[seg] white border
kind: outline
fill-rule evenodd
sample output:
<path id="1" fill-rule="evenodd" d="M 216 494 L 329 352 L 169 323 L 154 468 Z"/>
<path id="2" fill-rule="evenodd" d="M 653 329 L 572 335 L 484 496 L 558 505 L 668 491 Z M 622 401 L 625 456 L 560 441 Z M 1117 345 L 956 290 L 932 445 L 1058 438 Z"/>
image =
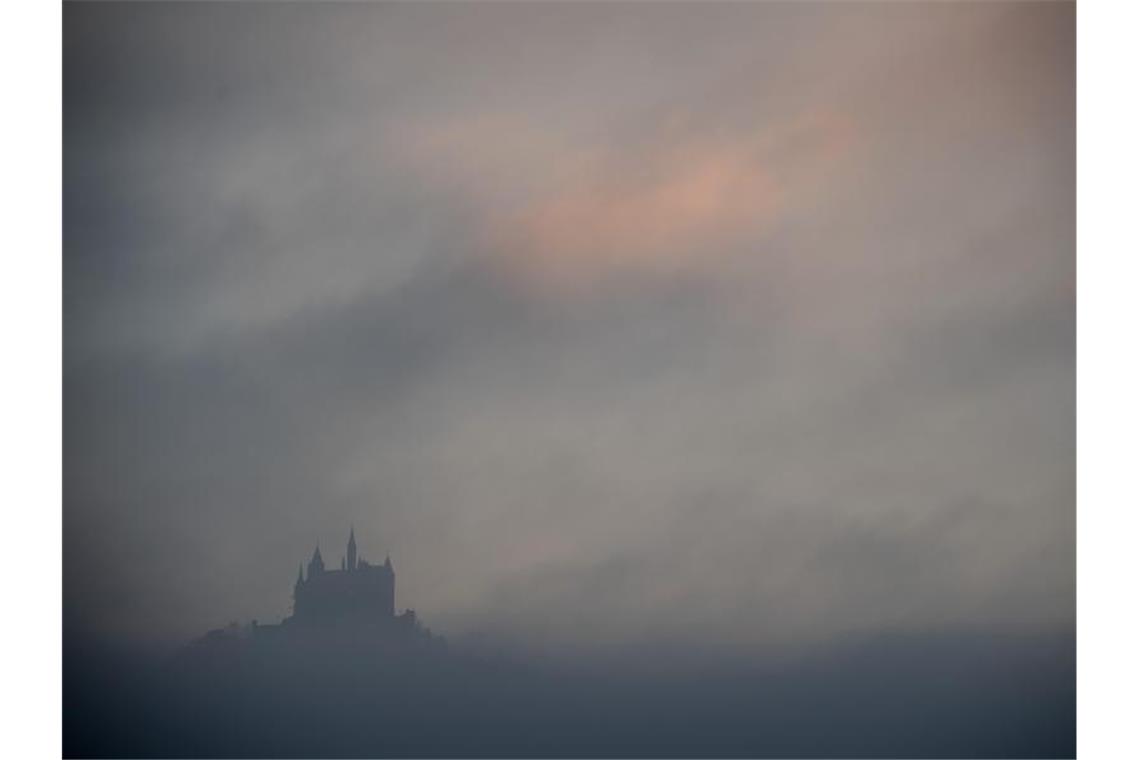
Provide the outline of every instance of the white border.
<path id="1" fill-rule="evenodd" d="M 1140 13 L 1134 3 L 1080 0 L 1078 27 L 1078 191 L 1078 427 L 1079 753 L 1086 758 L 1140 757 L 1140 735 L 1136 730 L 1138 671 L 1138 530 L 1135 464 L 1137 454 L 1140 332 L 1135 329 L 1139 266 L 1140 183 L 1140 79 L 1136 51 L 1140 43 Z M 0 702 L 4 725 L 0 753 L 4 757 L 60 756 L 61 498 L 61 6 L 51 2 L 0 3 L 0 70 L 3 81 L 5 168 L 2 181 L 5 291 L 0 314 L 3 333 L 5 424 L 2 438 L 6 505 L 1 663 L 5 677 Z"/>
<path id="2" fill-rule="evenodd" d="M 0 757 L 61 756 L 61 390 L 62 386 L 61 239 L 61 8 L 57 2 L 0 4 L 0 106 L 5 166 L 1 174 L 3 296 L 0 300 L 0 336 L 4 409 L 1 459 L 4 484 L 3 598 L 0 602 L 0 668 L 3 684 L 0 688 Z"/>
<path id="3" fill-rule="evenodd" d="M 1137 567 L 1140 522 L 1137 518 L 1137 397 L 1140 385 L 1136 312 L 1140 282 L 1140 236 L 1136 233 L 1140 218 L 1140 154 L 1140 114 L 1137 51 L 1140 46 L 1140 14 L 1135 3 L 1081 2 L 1078 6 L 1078 464 L 1078 754 L 1084 758 L 1140 757 L 1136 720 L 1140 714 L 1137 624 L 1140 601 Z"/>

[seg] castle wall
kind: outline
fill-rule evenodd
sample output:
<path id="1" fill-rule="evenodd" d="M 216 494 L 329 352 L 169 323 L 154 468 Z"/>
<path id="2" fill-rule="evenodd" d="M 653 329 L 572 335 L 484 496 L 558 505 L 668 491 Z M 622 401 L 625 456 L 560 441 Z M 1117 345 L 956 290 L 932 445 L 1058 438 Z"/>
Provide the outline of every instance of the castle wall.
<path id="1" fill-rule="evenodd" d="M 395 615 L 394 592 L 394 574 L 389 568 L 382 566 L 359 565 L 355 570 L 334 570 L 313 573 L 296 587 L 294 613 L 298 619 L 315 621 L 351 618 L 391 618 Z"/>

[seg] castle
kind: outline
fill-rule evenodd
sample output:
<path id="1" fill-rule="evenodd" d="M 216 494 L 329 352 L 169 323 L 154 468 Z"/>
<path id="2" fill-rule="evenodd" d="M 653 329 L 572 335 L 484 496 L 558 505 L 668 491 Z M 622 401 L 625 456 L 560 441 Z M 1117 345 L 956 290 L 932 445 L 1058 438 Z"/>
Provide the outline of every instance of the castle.
<path id="1" fill-rule="evenodd" d="M 395 617 L 395 576 L 390 557 L 381 565 L 373 565 L 358 556 L 353 528 L 348 539 L 346 555 L 342 558 L 340 570 L 326 570 L 318 545 L 309 561 L 307 578 L 300 567 L 294 589 L 294 619 L 300 622 L 333 621 L 353 619 L 368 620 L 391 618 Z"/>
<path id="2" fill-rule="evenodd" d="M 414 611 L 409 609 L 397 615 L 395 608 L 395 573 L 389 556 L 382 565 L 375 565 L 358 556 L 354 529 L 351 529 L 346 551 L 339 569 L 327 569 L 319 547 L 315 548 L 307 567 L 299 566 L 293 593 L 293 614 L 277 625 L 253 625 L 259 635 L 290 631 L 332 629 L 364 631 L 375 630 L 414 632 L 421 631 Z"/>

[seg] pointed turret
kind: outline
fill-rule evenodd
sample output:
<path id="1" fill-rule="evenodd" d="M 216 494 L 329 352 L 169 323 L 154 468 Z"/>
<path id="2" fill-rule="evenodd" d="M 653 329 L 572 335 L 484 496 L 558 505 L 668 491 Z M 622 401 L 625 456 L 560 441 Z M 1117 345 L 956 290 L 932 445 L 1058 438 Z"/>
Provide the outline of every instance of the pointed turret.
<path id="1" fill-rule="evenodd" d="M 389 617 L 395 616 L 395 576 L 390 556 L 386 554 L 385 562 L 383 566 L 385 575 L 383 582 L 384 593 L 383 597 L 385 614 Z"/>
<path id="2" fill-rule="evenodd" d="M 350 571 L 357 569 L 357 548 L 354 535 L 354 526 L 350 526 L 350 535 L 347 548 L 347 569 Z"/>
<path id="3" fill-rule="evenodd" d="M 315 573 L 322 573 L 325 569 L 323 559 L 318 545 L 315 549 L 309 564 L 309 577 L 311 580 Z"/>
<path id="4" fill-rule="evenodd" d="M 302 603 L 302 599 L 305 591 L 304 587 L 303 564 L 299 562 L 298 575 L 295 584 L 293 597 L 294 603 L 294 613 L 296 613 L 298 608 Z"/>

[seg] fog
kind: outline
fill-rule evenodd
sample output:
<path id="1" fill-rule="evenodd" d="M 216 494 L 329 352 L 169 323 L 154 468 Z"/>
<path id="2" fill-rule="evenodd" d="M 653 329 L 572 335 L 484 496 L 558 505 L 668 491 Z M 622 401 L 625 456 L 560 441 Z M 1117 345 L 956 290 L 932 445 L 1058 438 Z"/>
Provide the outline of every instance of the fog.
<path id="1" fill-rule="evenodd" d="M 472 657 L 437 647 L 402 649 L 396 657 L 363 656 L 339 647 L 314 650 L 306 657 L 269 649 L 182 661 L 146 662 L 121 652 L 70 650 L 65 661 L 63 750 L 66 757 L 1070 757 L 1075 755 L 1075 683 L 1071 641 L 1067 638 L 924 635 L 888 637 L 833 649 L 827 656 L 793 664 L 774 660 L 675 668 L 643 660 L 613 668 L 550 667 L 506 658 Z"/>
<path id="2" fill-rule="evenodd" d="M 79 4 L 64 10 L 64 636 L 171 648 L 227 621 L 276 621 L 288 614 L 295 568 L 318 544 L 333 563 L 353 525 L 364 556 L 395 563 L 398 599 L 457 646 L 583 662 L 624 652 L 672 652 L 744 663 L 796 658 L 893 636 L 1071 639 L 1074 629 L 1074 6 L 1060 3 L 875 4 Z M 1050 689 L 1072 683 L 1063 664 Z"/>

